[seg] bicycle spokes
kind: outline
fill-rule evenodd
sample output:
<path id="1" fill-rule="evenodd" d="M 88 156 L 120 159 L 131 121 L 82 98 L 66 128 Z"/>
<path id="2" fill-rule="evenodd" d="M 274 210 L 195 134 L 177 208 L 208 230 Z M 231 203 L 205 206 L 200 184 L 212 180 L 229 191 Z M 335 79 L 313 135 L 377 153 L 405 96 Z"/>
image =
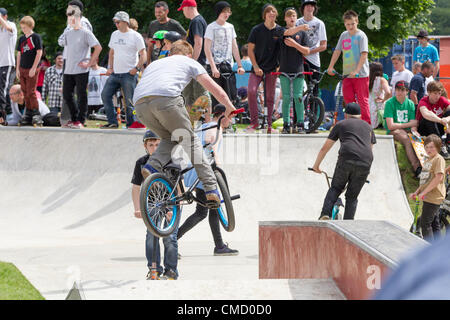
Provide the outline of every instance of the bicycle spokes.
<path id="1" fill-rule="evenodd" d="M 171 190 L 162 180 L 155 180 L 150 187 L 147 194 L 147 208 L 148 216 L 152 224 L 158 229 L 164 229 L 171 226 L 173 220 L 174 211 L 176 211 L 176 206 L 172 204 L 169 204 L 173 198 Z"/>

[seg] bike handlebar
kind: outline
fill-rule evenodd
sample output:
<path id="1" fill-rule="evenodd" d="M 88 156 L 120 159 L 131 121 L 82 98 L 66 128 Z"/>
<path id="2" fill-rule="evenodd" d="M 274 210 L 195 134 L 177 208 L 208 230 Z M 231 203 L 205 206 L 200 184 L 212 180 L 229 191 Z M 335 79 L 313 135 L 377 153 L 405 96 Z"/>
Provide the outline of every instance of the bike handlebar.
<path id="1" fill-rule="evenodd" d="M 290 77 L 292 76 L 297 77 L 301 75 L 313 75 L 313 72 L 306 72 L 292 73 L 276 72 L 272 72 L 269 74 L 274 75 L 284 75 Z"/>
<path id="2" fill-rule="evenodd" d="M 214 141 L 211 143 L 205 145 L 204 148 L 208 147 L 209 146 L 214 146 L 217 142 L 219 138 L 220 129 L 222 120 L 225 118 L 225 115 L 221 115 L 223 116 L 219 117 L 217 124 L 200 130 L 196 130 L 195 132 L 203 132 L 212 129 L 217 128 L 216 136 Z M 240 108 L 235 110 L 230 113 L 230 117 L 232 115 L 236 115 L 240 113 L 242 113 L 246 110 L 244 108 Z"/>
<path id="3" fill-rule="evenodd" d="M 327 179 L 328 184 L 329 184 L 328 180 L 332 180 L 333 178 L 329 176 L 328 175 L 325 171 L 320 172 L 325 175 Z M 308 170 L 311 171 L 315 172 L 313 168 L 308 167 Z M 367 180 L 364 182 L 368 184 L 371 182 L 368 180 Z M 329 186 L 330 188 L 330 185 Z"/>

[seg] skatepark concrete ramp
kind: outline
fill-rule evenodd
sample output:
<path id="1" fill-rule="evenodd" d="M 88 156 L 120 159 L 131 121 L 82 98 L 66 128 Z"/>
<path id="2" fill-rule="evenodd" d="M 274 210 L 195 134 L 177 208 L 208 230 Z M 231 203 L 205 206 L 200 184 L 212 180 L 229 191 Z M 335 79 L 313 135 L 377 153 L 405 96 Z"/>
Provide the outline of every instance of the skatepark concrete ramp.
<path id="1" fill-rule="evenodd" d="M 347 299 L 367 299 L 372 297 L 381 287 L 382 282 L 404 256 L 425 245 L 425 241 L 402 229 L 397 226 L 385 221 L 345 221 L 319 222 L 260 222 L 259 243 L 259 273 L 261 279 L 333 279 Z"/>
<path id="2" fill-rule="evenodd" d="M 0 260 L 14 263 L 46 298 L 64 298 L 77 280 L 85 281 L 135 281 L 145 277 L 147 267 L 144 253 L 145 225 L 134 217 L 131 196 L 131 178 L 136 159 L 145 154 L 142 142 L 143 131 L 107 130 L 72 130 L 68 129 L 0 127 L 0 179 L 2 187 L 0 194 Z M 285 136 L 227 135 L 224 141 L 224 155 L 219 162 L 226 172 L 231 194 L 241 194 L 241 199 L 234 201 L 236 228 L 232 233 L 222 232 L 223 240 L 241 252 L 238 257 L 216 257 L 212 255 L 214 247 L 207 219 L 180 240 L 179 249 L 183 257 L 179 262 L 180 280 L 258 280 L 258 221 L 312 221 L 317 220 L 328 187 L 323 176 L 308 171 L 326 137 L 322 135 Z M 412 215 L 407 202 L 396 162 L 395 152 L 392 138 L 380 137 L 374 149 L 375 158 L 368 184 L 362 190 L 356 215 L 356 220 L 385 220 L 407 230 L 412 222 Z M 331 174 L 334 169 L 338 146 L 334 146 L 323 163 L 323 169 Z M 194 205 L 183 208 L 182 221 L 196 209 Z"/>

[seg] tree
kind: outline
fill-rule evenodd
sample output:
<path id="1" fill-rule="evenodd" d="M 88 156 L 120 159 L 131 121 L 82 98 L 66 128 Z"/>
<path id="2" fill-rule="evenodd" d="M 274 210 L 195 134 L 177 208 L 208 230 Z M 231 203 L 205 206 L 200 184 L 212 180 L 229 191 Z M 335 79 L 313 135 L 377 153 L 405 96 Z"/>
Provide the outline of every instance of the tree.
<path id="1" fill-rule="evenodd" d="M 359 13 L 360 28 L 368 35 L 370 48 L 369 59 L 381 57 L 387 54 L 392 45 L 424 28 L 432 31 L 430 17 L 434 4 L 434 0 L 320 0 L 318 17 L 324 21 L 327 27 L 328 49 L 321 55 L 324 67 L 328 64 L 334 47 L 337 43 L 339 36 L 345 29 L 342 20 L 342 16 L 345 11 L 351 9 Z M 111 19 L 117 11 L 122 10 L 126 11 L 140 23 L 140 32 L 146 32 L 150 21 L 154 19 L 154 4 L 158 1 L 154 0 L 83 0 L 85 6 L 84 15 L 88 17 L 93 26 L 95 34 L 104 48 L 102 55 L 108 53 L 107 45 L 111 34 L 115 29 Z M 8 8 L 10 17 L 18 19 L 25 14 L 32 15 L 36 21 L 36 31 L 42 35 L 48 52 L 52 54 L 58 50 L 57 39 L 64 29 L 66 24 L 65 9 L 69 0 L 7 0 L 4 6 Z M 268 0 L 229 0 L 233 13 L 229 21 L 235 25 L 238 36 L 238 43 L 241 45 L 247 42 L 247 38 L 253 26 L 262 22 L 262 7 Z M 209 24 L 216 18 L 213 8 L 217 0 L 197 0 L 199 10 Z M 281 16 L 285 8 L 292 6 L 298 8 L 301 1 L 281 0 L 273 0 L 272 3 L 278 8 L 279 14 L 278 23 L 284 26 L 284 20 Z M 177 9 L 182 1 L 168 1 L 170 10 L 169 16 L 180 21 L 186 29 L 190 23 Z M 367 10 L 371 5 L 377 5 L 380 10 L 379 29 L 368 28 L 375 12 Z"/>
<path id="2" fill-rule="evenodd" d="M 450 16 L 450 0 L 436 0 L 436 8 L 432 10 L 431 20 L 433 24 L 433 35 L 450 35 L 450 25 L 448 24 L 448 20 Z"/>

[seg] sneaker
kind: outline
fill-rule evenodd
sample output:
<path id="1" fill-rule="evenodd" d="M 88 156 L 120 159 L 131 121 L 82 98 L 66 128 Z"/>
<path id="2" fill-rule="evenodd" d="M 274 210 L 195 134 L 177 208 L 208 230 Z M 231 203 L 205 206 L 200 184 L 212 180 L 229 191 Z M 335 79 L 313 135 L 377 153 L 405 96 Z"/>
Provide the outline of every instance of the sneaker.
<path id="1" fill-rule="evenodd" d="M 61 125 L 61 128 L 72 128 L 70 127 L 74 124 L 73 123 L 72 121 L 68 121 L 67 123 Z"/>
<path id="2" fill-rule="evenodd" d="M 146 280 L 152 280 L 152 272 L 153 271 L 149 270 L 146 276 Z M 158 270 L 156 273 L 156 279 L 154 280 L 160 280 L 161 274 L 160 270 L 159 272 Z"/>
<path id="3" fill-rule="evenodd" d="M 113 123 L 111 124 L 110 123 L 100 126 L 100 129 L 116 129 L 118 128 L 118 124 Z"/>
<path id="4" fill-rule="evenodd" d="M 173 271 L 169 269 L 164 272 L 163 276 L 160 277 L 160 280 L 177 280 L 178 277 L 176 273 Z"/>
<path id="5" fill-rule="evenodd" d="M 79 121 L 77 121 L 73 122 L 70 126 L 70 128 L 75 129 L 80 129 L 84 128 L 83 124 Z"/>
<path id="6" fill-rule="evenodd" d="M 19 126 L 28 126 L 32 125 L 32 119 L 33 115 L 32 110 L 25 109 L 25 110 L 24 114 L 22 118 L 19 122 Z"/>
<path id="7" fill-rule="evenodd" d="M 449 160 L 450 158 L 450 156 L 447 150 L 447 148 L 444 144 L 441 148 L 441 152 L 440 153 L 445 160 Z"/>
<path id="8" fill-rule="evenodd" d="M 249 133 L 255 133 L 256 131 L 257 129 L 258 131 L 258 125 L 252 125 L 248 126 L 245 130 L 244 128 L 244 132 Z"/>
<path id="9" fill-rule="evenodd" d="M 228 243 L 221 248 L 214 247 L 214 256 L 235 256 L 239 254 L 239 251 L 234 249 L 229 248 Z"/>
<path id="10" fill-rule="evenodd" d="M 331 219 L 328 215 L 324 215 L 320 217 L 319 220 L 330 220 Z"/>
<path id="11" fill-rule="evenodd" d="M 146 126 L 137 121 L 133 122 L 128 128 L 129 129 L 146 129 Z"/>
<path id="12" fill-rule="evenodd" d="M 206 199 L 207 197 L 206 206 L 210 209 L 218 209 L 220 206 L 221 202 L 219 193 L 217 189 L 214 190 L 206 192 Z"/>
<path id="13" fill-rule="evenodd" d="M 267 130 L 267 134 L 278 134 L 280 133 L 278 129 L 275 129 L 271 127 L 270 126 Z"/>
<path id="14" fill-rule="evenodd" d="M 283 125 L 283 129 L 281 133 L 284 134 L 289 134 L 291 133 L 291 129 L 289 125 Z"/>
<path id="15" fill-rule="evenodd" d="M 300 134 L 305 134 L 306 132 L 305 128 L 304 123 L 298 123 L 297 126 L 297 133 Z"/>

